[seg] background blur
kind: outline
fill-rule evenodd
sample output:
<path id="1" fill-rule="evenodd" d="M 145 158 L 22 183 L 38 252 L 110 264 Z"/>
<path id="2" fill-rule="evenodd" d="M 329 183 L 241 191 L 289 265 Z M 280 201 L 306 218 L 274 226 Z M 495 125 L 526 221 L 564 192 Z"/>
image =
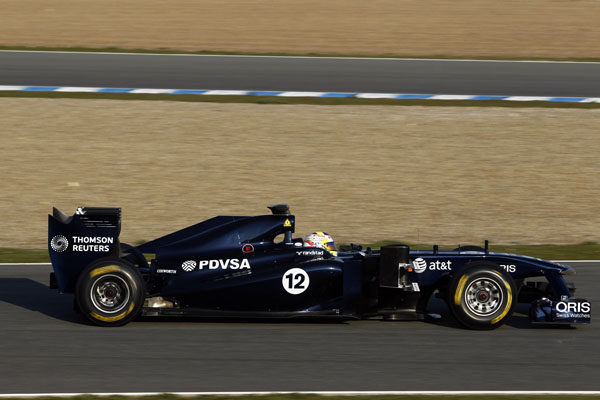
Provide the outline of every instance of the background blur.
<path id="1" fill-rule="evenodd" d="M 69 46 L 189 50 L 187 51 L 302 53 L 357 55 L 433 56 L 502 58 L 567 57 L 600 57 L 600 31 L 599 27 L 600 3 L 596 0 L 561 1 L 557 0 L 460 0 L 302 0 L 168 0 L 52 0 L 0 0 L 0 45 L 64 47 Z"/>
<path id="2" fill-rule="evenodd" d="M 600 163 L 598 159 L 600 109 L 453 107 L 340 106 L 194 103 L 181 102 L 12 98 L 0 98 L 0 192 L 0 211 L 4 216 L 0 240 L 3 247 L 46 247 L 46 215 L 54 205 L 70 215 L 78 205 L 123 207 L 123 241 L 147 240 L 218 214 L 252 215 L 267 212 L 266 205 L 286 201 L 298 217 L 298 235 L 324 229 L 340 241 L 369 242 L 384 239 L 452 244 L 490 240 L 494 243 L 570 243 L 600 240 Z M 258 53 L 523 58 L 600 58 L 599 1 L 426 0 L 232 1 L 84 0 L 22 1 L 0 0 L 0 46 L 71 47 Z"/>
<path id="3" fill-rule="evenodd" d="M 0 240 L 6 246 L 45 247 L 47 214 L 53 205 L 72 215 L 78 205 L 123 207 L 122 241 L 148 240 L 215 215 L 254 215 L 268 212 L 266 205 L 286 201 L 297 216 L 297 231 L 300 235 L 324 229 L 338 241 L 369 242 L 384 239 L 455 244 L 490 240 L 494 243 L 571 243 L 600 239 L 600 172 L 598 124 L 600 110 L 519 108 L 283 105 L 198 103 L 147 101 L 3 98 L 0 103 L 4 116 L 0 121 L 0 146 L 3 150 L 1 212 L 11 217 L 4 220 Z"/>

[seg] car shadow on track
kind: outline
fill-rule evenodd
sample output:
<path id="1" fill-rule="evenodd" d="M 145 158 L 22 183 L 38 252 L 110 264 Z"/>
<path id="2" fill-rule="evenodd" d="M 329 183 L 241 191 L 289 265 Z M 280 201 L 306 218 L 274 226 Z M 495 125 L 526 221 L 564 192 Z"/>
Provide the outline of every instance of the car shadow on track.
<path id="1" fill-rule="evenodd" d="M 84 317 L 73 310 L 73 295 L 62 295 L 37 281 L 25 278 L 0 278 L 0 311 L 8 315 L 11 311 L 6 310 L 2 302 L 14 305 L 30 311 L 40 313 L 59 320 L 87 325 L 89 324 Z M 258 318 L 209 318 L 187 317 L 139 317 L 137 322 L 160 322 L 232 323 L 259 323 L 296 324 L 300 323 L 311 324 L 344 324 L 350 322 L 337 319 L 322 318 L 280 319 Z M 461 325 L 456 322 L 444 302 L 438 299 L 432 299 L 428 306 L 428 312 L 439 315 L 441 318 L 427 318 L 425 322 L 442 327 L 454 329 L 462 329 Z M 515 313 L 505 325 L 519 329 L 576 329 L 566 325 L 538 325 L 530 323 L 527 313 L 528 305 L 520 304 L 516 308 Z M 395 322 L 385 322 L 381 323 L 397 323 Z"/>
<path id="2" fill-rule="evenodd" d="M 311 325 L 343 325 L 352 322 L 347 320 L 331 318 L 260 318 L 238 317 L 200 317 L 184 316 L 180 317 L 168 316 L 141 316 L 134 321 L 137 323 L 179 323 L 183 322 L 188 323 L 210 323 L 235 325 L 236 324 L 275 324 L 284 326 L 289 324 L 290 325 L 306 324 Z"/>
<path id="3" fill-rule="evenodd" d="M 83 323 L 83 318 L 73 311 L 73 295 L 60 295 L 57 291 L 51 290 L 45 285 L 31 279 L 23 278 L 0 278 L 0 304 L 0 308 L 5 309 L 5 305 L 1 304 L 3 302 L 23 308 L 27 310 L 40 313 L 56 319 L 71 322 Z M 6 314 L 11 311 L 5 311 Z"/>
<path id="4" fill-rule="evenodd" d="M 506 322 L 506 325 L 514 328 L 523 329 L 576 329 L 576 327 L 572 325 L 564 324 L 535 324 L 530 321 L 529 316 L 529 309 L 530 305 L 521 303 L 516 306 L 513 316 Z"/>

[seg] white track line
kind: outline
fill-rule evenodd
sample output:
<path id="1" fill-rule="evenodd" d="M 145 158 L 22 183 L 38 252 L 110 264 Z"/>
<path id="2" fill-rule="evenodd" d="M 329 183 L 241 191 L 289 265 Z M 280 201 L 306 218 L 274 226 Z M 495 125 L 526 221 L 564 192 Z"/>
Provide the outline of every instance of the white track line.
<path id="1" fill-rule="evenodd" d="M 143 89 L 135 89 L 130 92 L 130 93 L 137 94 L 170 94 L 175 90 L 173 89 L 155 89 L 149 88 L 151 89 L 145 89 L 141 88 Z"/>
<path id="2" fill-rule="evenodd" d="M 394 99 L 395 97 L 399 95 L 399 92 L 398 94 L 388 93 L 361 93 L 356 96 L 357 98 L 376 99 Z"/>
<path id="3" fill-rule="evenodd" d="M 0 85 L 0 91 L 20 91 L 27 87 L 28 86 L 24 86 L 6 85 Z"/>
<path id="4" fill-rule="evenodd" d="M 0 263 L 0 266 L 41 266 L 45 265 L 49 266 L 52 264 L 50 263 Z"/>
<path id="5" fill-rule="evenodd" d="M 600 391 L 294 391 L 290 391 L 270 392 L 266 391 L 264 392 L 129 392 L 99 393 L 44 393 L 10 394 L 0 394 L 0 398 L 5 397 L 19 397 L 23 398 L 34 397 L 71 397 L 84 395 L 105 396 L 150 396 L 162 394 L 168 394 L 180 396 L 224 395 L 229 396 L 256 395 L 291 394 L 309 394 L 329 396 L 340 395 L 347 395 L 351 396 L 356 395 L 600 395 Z"/>
<path id="6" fill-rule="evenodd" d="M 435 95 L 431 97 L 431 99 L 438 100 L 469 100 L 474 96 L 466 95 Z"/>
<path id="7" fill-rule="evenodd" d="M 97 91 L 102 88 L 96 87 L 61 87 L 55 90 L 57 92 L 97 92 Z"/>
<path id="8" fill-rule="evenodd" d="M 208 90 L 202 95 L 247 95 L 249 91 L 245 90 Z"/>
<path id="9" fill-rule="evenodd" d="M 327 93 L 329 92 L 308 92 L 310 91 L 305 92 L 289 91 L 284 91 L 277 97 L 320 97 Z"/>
<path id="10" fill-rule="evenodd" d="M 323 59 L 346 60 L 381 60 L 404 61 L 425 61 L 448 62 L 473 62 L 514 63 L 536 63 L 559 64 L 600 64 L 600 62 L 592 61 L 563 61 L 541 60 L 513 60 L 483 59 L 452 59 L 397 57 L 358 57 L 324 56 L 320 57 L 306 56 L 282 55 L 246 55 L 224 54 L 197 54 L 175 53 L 146 53 L 124 52 L 112 52 L 100 51 L 96 52 L 92 51 L 87 52 L 75 51 L 55 51 L 33 50 L 0 50 L 0 53 L 33 53 L 56 54 L 81 54 L 104 55 L 148 56 L 190 57 L 217 57 L 240 58 L 272 58 L 295 59 Z"/>

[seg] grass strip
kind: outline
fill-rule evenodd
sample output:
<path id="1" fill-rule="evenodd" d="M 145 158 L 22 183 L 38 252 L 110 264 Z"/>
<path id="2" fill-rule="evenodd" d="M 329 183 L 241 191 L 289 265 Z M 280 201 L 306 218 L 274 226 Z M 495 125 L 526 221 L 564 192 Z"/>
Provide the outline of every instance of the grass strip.
<path id="1" fill-rule="evenodd" d="M 580 260 L 595 259 L 600 259 L 600 244 L 595 242 L 585 242 L 578 244 L 561 244 L 563 245 L 547 244 L 534 245 L 520 244 L 490 245 L 490 251 L 495 252 L 502 252 L 519 254 L 546 259 Z M 5 263 L 23 263 L 50 262 L 47 249 L 0 248 L 0 262 Z M 369 247 L 374 248 L 379 248 L 384 245 L 402 243 L 401 241 L 386 240 L 367 244 L 363 244 L 363 248 Z M 413 249 L 432 249 L 433 245 L 429 244 L 408 244 Z M 454 245 L 440 245 L 439 250 L 451 250 L 457 248 L 458 244 Z M 462 243 L 463 246 L 469 243 Z"/>
<path id="2" fill-rule="evenodd" d="M 29 263 L 46 262 L 50 262 L 49 256 L 48 249 L 31 249 L 9 248 L 2 247 L 0 250 L 0 262 L 5 263 Z"/>
<path id="3" fill-rule="evenodd" d="M 566 108 L 589 109 L 600 109 L 600 103 L 580 103 L 536 101 L 463 100 L 412 100 L 345 98 L 282 97 L 275 96 L 233 95 L 188 95 L 154 94 L 112 93 L 86 93 L 52 92 L 0 91 L 0 98 L 59 98 L 82 99 L 141 100 L 226 103 L 277 104 L 339 105 L 382 105 L 405 106 L 432 106 L 445 107 L 449 106 L 476 107 L 501 107 L 524 108 Z"/>
<path id="4" fill-rule="evenodd" d="M 463 56 L 452 56 L 440 54 L 422 55 L 398 54 L 392 54 L 386 53 L 377 55 L 355 54 L 322 53 L 318 52 L 301 53 L 285 52 L 254 52 L 232 51 L 215 51 L 207 50 L 189 51 L 165 48 L 150 49 L 126 48 L 121 48 L 112 46 L 93 48 L 75 46 L 69 47 L 25 46 L 16 45 L 12 46 L 5 45 L 0 47 L 0 50 L 37 51 L 74 52 L 99 52 L 122 53 L 155 54 L 179 54 L 202 55 L 219 55 L 262 56 L 285 57 L 311 57 L 322 58 L 326 57 L 347 58 L 394 58 L 417 59 L 447 59 L 478 60 L 527 61 L 556 61 L 579 62 L 600 62 L 600 58 L 594 57 L 519 57 L 515 56 L 493 57 L 471 56 L 467 55 Z"/>
<path id="5" fill-rule="evenodd" d="M 553 394 L 514 394 L 510 395 L 498 394 L 455 394 L 443 395 L 439 394 L 431 395 L 417 395 L 413 394 L 401 395 L 326 395 L 291 393 L 274 394 L 264 395 L 215 395 L 181 396 L 165 393 L 165 394 L 141 396 L 98 396 L 92 395 L 44 397 L 28 397 L 28 399 L 45 400 L 97 400 L 101 399 L 122 400 L 230 400 L 342 400 L 485 400 L 489 399 L 500 400 L 540 400 L 544 399 L 557 400 L 565 399 L 572 400 L 596 400 L 600 399 L 600 395 L 592 394 Z M 13 400 L 19 399 L 19 397 L 4 398 L 4 399 Z"/>

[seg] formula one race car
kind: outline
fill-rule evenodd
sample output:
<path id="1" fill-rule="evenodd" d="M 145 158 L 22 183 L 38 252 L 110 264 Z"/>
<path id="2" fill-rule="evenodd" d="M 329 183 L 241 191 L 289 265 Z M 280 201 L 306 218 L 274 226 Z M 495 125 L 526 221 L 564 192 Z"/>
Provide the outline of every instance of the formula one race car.
<path id="1" fill-rule="evenodd" d="M 499 327 L 510 318 L 517 302 L 531 303 L 530 318 L 533 323 L 589 323 L 591 319 L 591 302 L 576 298 L 562 276 L 575 273 L 569 266 L 520 255 L 488 252 L 487 240 L 484 248 L 468 246 L 449 251 L 429 250 L 410 250 L 408 246 L 400 244 L 365 250 L 356 245 L 339 252 L 324 248 L 307 247 L 302 238 L 293 238 L 295 219 L 286 204 L 269 207 L 273 214 L 250 217 L 236 216 L 218 216 L 135 247 L 119 242 L 121 212 L 119 208 L 80 207 L 70 218 L 55 208 L 49 219 L 49 251 L 54 271 L 50 276 L 50 287 L 75 295 L 75 307 L 93 323 L 106 326 L 124 325 L 140 315 L 152 316 L 251 317 L 267 318 L 318 317 L 350 319 L 379 318 L 390 320 L 424 319 L 429 298 L 434 292 L 446 301 L 454 317 L 465 327 L 475 329 L 491 329 Z"/>

